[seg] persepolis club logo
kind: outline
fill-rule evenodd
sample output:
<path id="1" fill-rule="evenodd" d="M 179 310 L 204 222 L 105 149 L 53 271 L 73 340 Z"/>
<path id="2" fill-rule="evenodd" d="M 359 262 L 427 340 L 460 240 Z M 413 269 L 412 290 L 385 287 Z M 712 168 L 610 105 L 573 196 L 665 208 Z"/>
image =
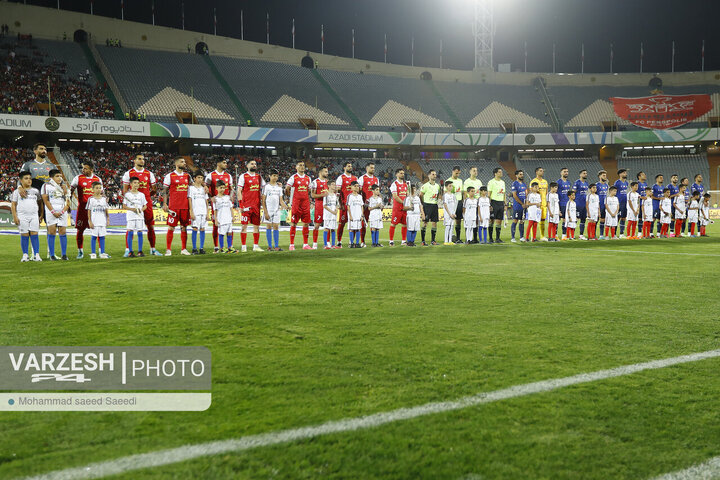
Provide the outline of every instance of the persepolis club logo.
<path id="1" fill-rule="evenodd" d="M 633 124 L 644 128 L 657 129 L 675 128 L 690 122 L 712 110 L 712 102 L 710 96 L 705 94 L 679 96 L 665 95 L 657 95 L 649 97 L 631 98 L 612 97 L 613 106 L 617 115 Z"/>
<path id="2" fill-rule="evenodd" d="M 45 126 L 47 130 L 51 131 L 55 131 L 59 129 L 60 125 L 60 124 L 59 120 L 53 117 L 50 117 L 45 120 Z"/>

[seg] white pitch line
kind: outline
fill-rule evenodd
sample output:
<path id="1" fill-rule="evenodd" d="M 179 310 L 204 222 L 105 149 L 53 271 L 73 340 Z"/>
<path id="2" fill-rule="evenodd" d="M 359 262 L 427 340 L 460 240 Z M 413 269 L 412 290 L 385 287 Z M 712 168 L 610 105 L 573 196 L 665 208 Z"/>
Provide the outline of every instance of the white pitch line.
<path id="1" fill-rule="evenodd" d="M 253 435 L 232 439 L 191 445 L 122 457 L 112 460 L 98 462 L 79 467 L 64 469 L 26 478 L 25 480 L 68 480 L 91 479 L 120 474 L 136 470 L 173 464 L 202 457 L 232 452 L 238 452 L 312 438 L 332 434 L 366 429 L 429 415 L 453 411 L 488 403 L 551 391 L 570 386 L 633 374 L 641 371 L 658 369 L 685 363 L 720 357 L 720 349 L 629 365 L 566 377 L 518 385 L 507 388 L 465 397 L 452 401 L 436 402 L 358 417 L 332 421 L 317 425 Z"/>
<path id="2" fill-rule="evenodd" d="M 663 252 L 653 251 L 633 250 L 611 249 L 600 248 L 584 247 L 577 247 L 573 250 L 579 249 L 591 252 L 595 251 L 608 252 L 631 253 L 653 254 L 668 255 L 700 256 L 716 257 L 720 257 L 720 254 L 693 253 L 687 252 Z"/>
<path id="3" fill-rule="evenodd" d="M 702 463 L 695 465 L 684 470 L 681 470 L 665 474 L 654 478 L 653 480 L 707 480 L 720 478 L 720 455 Z"/>

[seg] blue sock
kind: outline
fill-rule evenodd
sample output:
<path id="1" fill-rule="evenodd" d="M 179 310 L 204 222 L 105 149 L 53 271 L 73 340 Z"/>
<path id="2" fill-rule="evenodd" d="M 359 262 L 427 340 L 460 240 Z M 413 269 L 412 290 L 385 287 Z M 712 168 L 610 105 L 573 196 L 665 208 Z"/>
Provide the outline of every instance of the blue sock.
<path id="1" fill-rule="evenodd" d="M 523 238 L 524 238 L 525 234 L 524 229 L 524 223 L 519 223 L 519 229 L 520 237 Z"/>
<path id="2" fill-rule="evenodd" d="M 328 232 L 326 229 L 323 233 L 323 241 L 324 247 L 327 247 L 328 236 Z"/>
<path id="3" fill-rule="evenodd" d="M 100 253 L 105 253 L 105 238 L 106 237 L 103 236 L 99 237 Z"/>
<path id="4" fill-rule="evenodd" d="M 511 238 L 514 239 L 515 237 L 516 229 L 517 225 L 516 223 L 512 223 L 511 226 Z"/>
<path id="5" fill-rule="evenodd" d="M 228 248 L 231 248 L 232 246 L 233 236 L 229 234 L 227 236 L 227 242 Z"/>
<path id="6" fill-rule="evenodd" d="M 55 256 L 55 239 L 56 235 L 47 233 L 47 235 L 48 251 L 50 255 L 51 256 Z"/>
<path id="7" fill-rule="evenodd" d="M 355 237 L 355 233 L 352 229 L 350 232 L 350 243 L 353 244 L 355 243 L 354 239 Z"/>
<path id="8" fill-rule="evenodd" d="M 484 227 L 483 236 L 485 242 L 487 242 L 488 229 L 492 227 Z"/>
<path id="9" fill-rule="evenodd" d="M 331 246 L 333 246 L 333 248 L 336 244 L 336 230 L 332 230 L 331 233 Z"/>
<path id="10" fill-rule="evenodd" d="M 625 220 L 620 220 L 620 235 L 624 234 L 625 228 Z"/>
<path id="11" fill-rule="evenodd" d="M 28 236 L 21 236 L 21 247 L 23 254 L 29 254 L 29 242 L 30 240 Z"/>
<path id="12" fill-rule="evenodd" d="M 581 236 L 584 234 L 585 224 L 584 222 L 581 222 L 579 228 L 579 232 Z"/>
<path id="13" fill-rule="evenodd" d="M 224 237 L 223 235 L 219 235 L 219 241 L 220 249 L 223 249 L 224 247 Z"/>
<path id="14" fill-rule="evenodd" d="M 134 232 L 132 231 L 128 231 L 127 234 L 127 239 L 128 247 L 130 252 L 133 252 L 133 244 Z"/>
<path id="15" fill-rule="evenodd" d="M 272 231 L 269 227 L 267 228 L 266 229 L 266 236 L 268 247 L 269 248 L 273 248 L 272 239 Z"/>
<path id="16" fill-rule="evenodd" d="M 138 252 L 141 252 L 143 248 L 143 233 L 144 232 L 140 231 L 138 233 Z"/>
<path id="17" fill-rule="evenodd" d="M 198 231 L 195 229 L 193 229 L 191 234 L 193 250 L 196 250 L 197 248 L 197 237 Z"/>
<path id="18" fill-rule="evenodd" d="M 59 235 L 61 250 L 61 256 L 65 256 L 67 252 L 67 236 L 64 234 L 60 234 L 62 235 Z"/>
<path id="19" fill-rule="evenodd" d="M 205 230 L 200 230 L 199 234 L 200 240 L 200 248 L 203 249 L 204 249 L 205 236 Z"/>
<path id="20" fill-rule="evenodd" d="M 273 230 L 274 242 L 275 248 L 278 248 L 279 246 L 279 229 L 275 230 Z"/>
<path id="21" fill-rule="evenodd" d="M 93 236 L 91 238 L 91 253 L 94 254 L 96 253 L 96 249 L 97 237 Z"/>
<path id="22" fill-rule="evenodd" d="M 36 255 L 40 253 L 39 244 L 39 236 L 40 235 L 36 234 L 30 236 L 30 240 L 32 244 L 33 249 Z"/>

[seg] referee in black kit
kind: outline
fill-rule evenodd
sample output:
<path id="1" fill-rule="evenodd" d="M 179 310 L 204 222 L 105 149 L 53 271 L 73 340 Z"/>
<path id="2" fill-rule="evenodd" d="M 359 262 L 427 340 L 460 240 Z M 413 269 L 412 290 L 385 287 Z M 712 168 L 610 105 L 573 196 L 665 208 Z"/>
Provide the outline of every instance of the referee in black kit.
<path id="1" fill-rule="evenodd" d="M 436 181 L 437 174 L 435 170 L 431 169 L 428 173 L 428 181 L 421 186 L 420 193 L 425 216 L 421 226 L 421 237 L 423 246 L 427 246 L 426 239 L 426 227 L 428 222 L 431 223 L 431 245 L 437 245 L 436 239 L 437 225 L 439 218 L 438 201 L 440 197 L 441 191 L 440 185 Z"/>
<path id="2" fill-rule="evenodd" d="M 502 223 L 504 217 L 506 196 L 505 183 L 502 178 L 503 174 L 502 168 L 497 167 L 493 170 L 494 178 L 488 182 L 487 187 L 491 203 L 491 210 L 490 215 L 491 223 L 489 227 L 489 242 L 493 243 L 493 237 L 492 222 L 494 219 L 496 239 L 494 243 L 504 243 L 500 238 Z"/>

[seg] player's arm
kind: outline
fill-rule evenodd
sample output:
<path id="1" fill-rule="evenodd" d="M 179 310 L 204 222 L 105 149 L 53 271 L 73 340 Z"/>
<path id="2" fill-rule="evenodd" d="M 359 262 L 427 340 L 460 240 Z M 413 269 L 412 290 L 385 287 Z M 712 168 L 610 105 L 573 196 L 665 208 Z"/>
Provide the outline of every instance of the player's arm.
<path id="1" fill-rule="evenodd" d="M 262 194 L 261 197 L 261 203 L 263 210 L 265 218 L 265 219 L 269 221 L 270 219 L 267 206 L 266 203 L 266 197 L 268 197 L 264 194 Z"/>
<path id="2" fill-rule="evenodd" d="M 13 200 L 11 203 L 11 212 L 13 219 L 14 223 L 19 226 L 20 223 L 19 218 L 17 214 L 17 202 Z"/>
<path id="3" fill-rule="evenodd" d="M 49 195 L 45 194 L 41 195 L 45 208 L 46 208 L 57 218 L 63 214 L 61 213 L 56 213 L 51 204 L 49 200 Z"/>

